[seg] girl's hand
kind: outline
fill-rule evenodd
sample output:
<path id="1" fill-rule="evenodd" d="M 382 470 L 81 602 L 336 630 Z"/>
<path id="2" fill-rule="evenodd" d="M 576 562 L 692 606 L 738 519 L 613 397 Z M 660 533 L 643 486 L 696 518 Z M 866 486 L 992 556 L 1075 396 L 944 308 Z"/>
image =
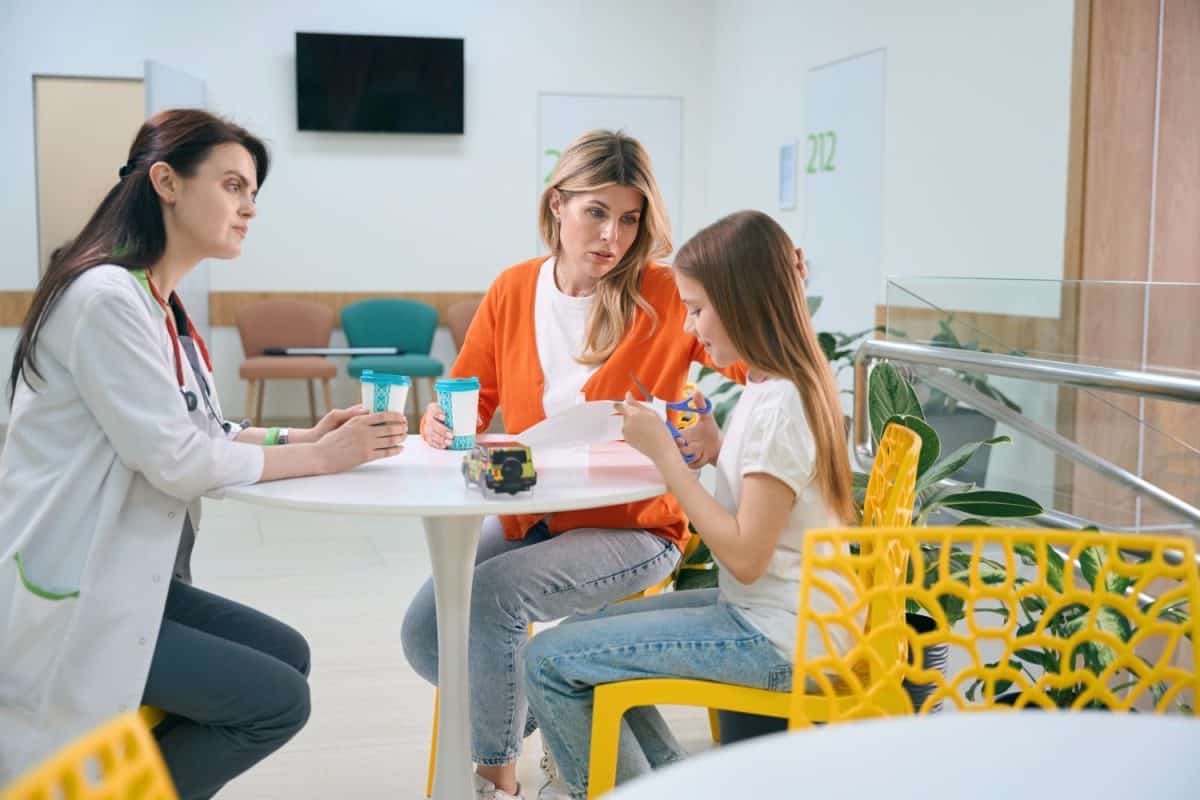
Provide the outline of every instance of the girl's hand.
<path id="1" fill-rule="evenodd" d="M 345 471 L 366 462 L 398 454 L 403 449 L 402 444 L 407 435 L 407 421 L 404 415 L 398 412 L 382 412 L 355 416 L 323 436 L 316 444 L 320 451 L 325 473 L 332 473 Z"/>
<path id="2" fill-rule="evenodd" d="M 690 468 L 697 470 L 706 465 L 716 463 L 722 443 L 721 433 L 712 414 L 699 414 L 699 421 L 694 425 L 680 432 L 680 437 L 676 442 L 679 452 L 684 456 L 694 457 L 689 461 L 685 460 Z M 698 408 L 702 408 L 706 402 L 702 393 L 697 389 L 693 395 L 693 405 Z"/>
<path id="3" fill-rule="evenodd" d="M 293 431 L 291 437 L 291 443 L 316 443 L 326 434 L 341 427 L 352 418 L 368 413 L 363 405 L 358 404 L 347 408 L 330 410 L 314 427 L 306 429 Z"/>
<path id="4" fill-rule="evenodd" d="M 678 458 L 677 449 L 663 420 L 649 407 L 638 402 L 629 391 L 624 402 L 616 402 L 615 407 L 616 412 L 624 417 L 623 424 L 623 435 L 627 443 L 648 457 L 657 464 L 663 463 L 664 458 Z"/>
<path id="5" fill-rule="evenodd" d="M 449 447 L 453 439 L 453 432 L 444 424 L 445 418 L 445 413 L 436 401 L 428 405 L 420 425 L 421 438 L 432 447 L 439 449 L 444 449 Z"/>

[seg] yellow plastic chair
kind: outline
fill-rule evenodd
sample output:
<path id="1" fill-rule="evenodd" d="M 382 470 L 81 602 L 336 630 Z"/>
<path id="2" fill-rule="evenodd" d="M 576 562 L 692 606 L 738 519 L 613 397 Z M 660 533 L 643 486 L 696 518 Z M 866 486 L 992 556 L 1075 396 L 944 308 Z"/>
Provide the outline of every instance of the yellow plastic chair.
<path id="1" fill-rule="evenodd" d="M 166 717 L 166 713 L 160 709 L 149 706 L 141 706 L 138 711 L 138 715 L 149 729 L 153 730 Z"/>
<path id="2" fill-rule="evenodd" d="M 681 569 L 695 567 L 684 567 L 684 563 L 699 545 L 700 539 L 694 534 L 689 540 L 673 573 L 662 581 L 621 601 L 622 602 L 660 594 L 674 581 Z M 427 773 L 426 797 L 431 799 L 436 765 L 438 725 L 439 721 L 440 691 L 435 690 L 435 700 L 431 730 L 429 762 Z M 710 726 L 714 740 L 717 740 L 717 720 L 715 712 L 710 712 Z M 531 623 L 528 632 L 530 639 L 535 634 Z"/>
<path id="3" fill-rule="evenodd" d="M 1200 588 L 1193 542 L 1189 538 L 1024 529 L 954 527 L 925 529 L 883 529 L 864 534 L 849 529 L 806 532 L 799 630 L 816 629 L 827 644 L 834 630 L 854 630 L 851 615 L 863 606 L 870 608 L 870 625 L 857 633 L 848 653 L 805 654 L 806 637 L 800 635 L 794 685 L 807 686 L 806 692 L 793 694 L 789 728 L 886 715 L 924 713 L 946 700 L 960 711 L 1000 710 L 1035 706 L 1047 710 L 1191 710 L 1200 694 L 1200 653 L 1184 640 L 1200 641 Z M 923 649 L 949 645 L 951 673 L 924 669 Z M 934 619 L 934 630 L 920 634 L 905 623 L 905 610 L 914 603 Z M 934 686 L 920 708 L 914 708 L 904 682 Z M 965 618 L 953 627 L 943 609 L 942 601 L 962 602 Z M 853 587 L 854 598 L 843 597 L 829 575 L 838 575 Z M 828 604 L 810 602 L 819 595 L 848 602 L 845 607 L 827 612 Z M 854 554 L 845 549 L 852 541 L 870 544 Z M 913 569 L 898 568 L 907 559 Z M 873 575 L 870 585 L 860 576 Z"/>
<path id="4" fill-rule="evenodd" d="M 708 709 L 714 741 L 718 740 L 716 710 L 725 710 L 787 719 L 791 711 L 791 696 L 787 693 L 693 679 L 655 678 L 623 681 L 596 686 L 594 698 L 589 775 L 588 797 L 593 798 L 611 790 L 615 783 L 617 754 L 621 719 L 630 708 L 649 705 L 701 706 Z M 912 430 L 893 424 L 886 429 L 870 474 L 863 515 L 864 524 L 910 525 L 921 444 L 921 438 Z M 872 575 L 857 576 L 856 584 L 869 583 Z"/>
<path id="5" fill-rule="evenodd" d="M 131 712 L 115 718 L 70 744 L 32 770 L 0 794 L 0 800 L 177 800 L 177 794 L 155 742 L 143 720 Z"/>

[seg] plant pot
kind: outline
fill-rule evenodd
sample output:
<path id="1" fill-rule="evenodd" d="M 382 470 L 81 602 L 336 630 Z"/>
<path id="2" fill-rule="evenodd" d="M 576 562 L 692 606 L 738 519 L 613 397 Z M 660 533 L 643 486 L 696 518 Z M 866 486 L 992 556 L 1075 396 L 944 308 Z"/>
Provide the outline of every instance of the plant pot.
<path id="1" fill-rule="evenodd" d="M 718 711 L 720 742 L 725 745 L 748 739 L 787 730 L 787 719 L 727 711 Z M 949 648 L 944 643 L 926 648 L 923 653 L 924 669 L 935 669 L 945 674 Z M 917 710 L 925 700 L 936 688 L 936 684 L 915 684 L 905 681 L 904 686 Z M 923 615 L 908 613 L 906 617 L 907 624 L 919 633 L 929 633 L 935 629 L 937 623 L 931 618 Z M 943 702 L 939 701 L 928 713 L 936 713 L 942 709 Z"/>
<path id="2" fill-rule="evenodd" d="M 936 670 L 945 675 L 949 649 L 948 644 L 938 644 L 923 648 L 923 668 L 927 670 Z M 936 683 L 918 684 L 905 680 L 904 686 L 909 695 L 915 710 L 919 711 L 926 700 L 937 688 Z M 919 634 L 929 633 L 936 629 L 936 622 L 930 617 L 921 614 L 906 613 L 906 623 Z M 944 701 L 940 700 L 926 712 L 935 713 L 941 711 Z M 912 651 L 909 655 L 909 663 L 912 663 Z"/>
<path id="3" fill-rule="evenodd" d="M 959 406 L 950 412 L 940 404 L 930 404 L 923 409 L 927 422 L 937 433 L 941 443 L 941 454 L 949 454 L 965 444 L 984 441 L 993 438 L 996 424 L 995 420 L 977 411 Z M 984 487 L 991 447 L 980 447 L 964 466 L 950 476 L 955 480 L 972 483 Z"/>

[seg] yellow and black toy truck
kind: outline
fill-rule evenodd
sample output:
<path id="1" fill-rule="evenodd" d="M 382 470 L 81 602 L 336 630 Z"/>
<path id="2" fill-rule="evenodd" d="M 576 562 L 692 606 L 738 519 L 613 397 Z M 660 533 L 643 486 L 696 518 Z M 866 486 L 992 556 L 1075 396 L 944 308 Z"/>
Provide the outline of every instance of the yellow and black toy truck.
<path id="1" fill-rule="evenodd" d="M 530 490 L 536 483 L 536 474 L 530 448 L 516 441 L 480 443 L 464 456 L 462 467 L 464 478 L 468 485 L 476 485 L 485 495 L 512 494 Z"/>

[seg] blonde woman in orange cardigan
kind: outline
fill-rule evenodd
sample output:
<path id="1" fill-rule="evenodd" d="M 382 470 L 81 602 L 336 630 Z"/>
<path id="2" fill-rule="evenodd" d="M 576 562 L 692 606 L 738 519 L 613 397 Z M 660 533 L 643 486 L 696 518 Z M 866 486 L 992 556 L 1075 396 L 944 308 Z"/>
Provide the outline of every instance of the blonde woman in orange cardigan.
<path id="1" fill-rule="evenodd" d="M 580 137 L 563 153 L 540 202 L 540 229 L 552 255 L 520 263 L 502 273 L 488 290 L 450 374 L 454 376 L 480 379 L 479 430 L 484 430 L 499 407 L 508 433 L 517 433 L 579 401 L 623 398 L 632 387 L 631 372 L 658 397 L 681 397 L 691 362 L 711 363 L 697 339 L 682 332 L 686 312 L 669 268 L 652 262 L 671 253 L 669 222 L 646 152 L 636 140 L 619 133 L 592 131 Z M 687 536 L 687 521 L 675 497 L 668 495 L 636 503 L 553 515 L 489 518 L 481 531 L 472 595 L 469 671 L 473 751 L 478 795 L 489 800 L 521 798 L 515 766 L 523 738 L 533 731 L 521 682 L 520 652 L 531 622 L 552 620 L 604 606 L 652 586 L 671 574 Z M 432 582 L 425 583 L 406 612 L 402 640 L 408 661 L 426 680 L 437 681 L 436 620 Z M 676 444 L 696 468 L 712 462 L 719 444 L 719 432 L 708 414 Z M 421 423 L 423 439 L 434 447 L 448 446 L 451 436 L 438 405 L 430 404 Z M 728 373 L 744 380 L 740 365 Z"/>

